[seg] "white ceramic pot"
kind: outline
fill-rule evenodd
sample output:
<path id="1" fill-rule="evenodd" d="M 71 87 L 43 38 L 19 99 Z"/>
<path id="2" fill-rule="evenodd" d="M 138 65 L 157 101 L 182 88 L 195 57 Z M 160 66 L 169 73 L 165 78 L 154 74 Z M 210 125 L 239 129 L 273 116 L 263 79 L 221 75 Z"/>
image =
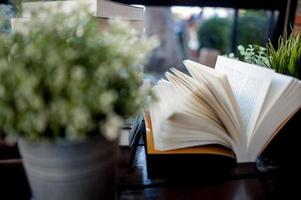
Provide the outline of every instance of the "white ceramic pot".
<path id="1" fill-rule="evenodd" d="M 18 144 L 27 176 L 32 192 L 34 200 L 89 200 L 114 199 L 114 189 L 115 185 L 118 156 L 118 141 L 109 142 L 100 135 L 82 142 L 43 143 L 32 143 L 23 138 L 18 138 Z"/>

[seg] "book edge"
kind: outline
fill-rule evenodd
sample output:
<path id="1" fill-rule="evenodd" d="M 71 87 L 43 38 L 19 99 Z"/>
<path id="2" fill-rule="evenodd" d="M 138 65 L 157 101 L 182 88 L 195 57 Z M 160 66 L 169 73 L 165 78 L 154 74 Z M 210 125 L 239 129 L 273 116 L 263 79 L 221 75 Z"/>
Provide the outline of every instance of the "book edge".
<path id="1" fill-rule="evenodd" d="M 276 129 L 269 139 L 260 151 L 256 157 L 258 158 L 264 151 L 273 140 L 276 136 L 282 129 L 295 115 L 295 114 L 301 110 L 301 106 L 300 108 L 298 108 L 293 112 L 289 114 L 286 118 Z"/>
<path id="2" fill-rule="evenodd" d="M 149 113 L 146 112 L 145 111 L 144 114 L 146 129 L 146 149 L 148 154 L 153 155 L 162 155 L 175 154 L 179 155 L 198 154 L 217 155 L 229 157 L 235 159 L 235 155 L 233 151 L 225 147 L 210 145 L 206 146 L 202 146 L 185 148 L 178 149 L 165 151 L 156 150 L 154 146 L 154 144 L 152 132 L 151 119 Z"/>

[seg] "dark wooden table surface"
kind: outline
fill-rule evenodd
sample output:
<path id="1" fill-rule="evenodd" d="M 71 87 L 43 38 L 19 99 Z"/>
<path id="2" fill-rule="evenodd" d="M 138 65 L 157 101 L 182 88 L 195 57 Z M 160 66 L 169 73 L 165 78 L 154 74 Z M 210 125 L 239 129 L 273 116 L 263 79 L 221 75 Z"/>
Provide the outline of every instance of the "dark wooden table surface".
<path id="1" fill-rule="evenodd" d="M 231 176 L 226 178 L 214 179 L 202 178 L 202 172 L 193 172 L 196 176 L 187 177 L 178 181 L 176 177 L 172 180 L 160 179 L 152 179 L 148 177 L 145 157 L 144 146 L 139 146 L 134 161 L 131 150 L 123 148 L 120 152 L 119 176 L 116 188 L 116 199 L 126 200 L 139 199 L 187 199 L 191 200 L 196 199 L 232 199 L 236 200 L 245 199 L 301 199 L 299 190 L 300 182 L 299 175 L 293 170 L 278 170 L 272 173 L 263 173 L 259 172 L 252 166 L 241 166 L 234 169 Z M 29 200 L 31 195 L 21 162 L 17 160 L 13 160 L 8 163 L 0 163 L 0 199 L 10 199 L 14 200 L 20 199 Z M 5 155 L 11 154 L 11 156 L 15 156 L 13 152 L 6 152 Z"/>
<path id="2" fill-rule="evenodd" d="M 175 177 L 173 180 L 159 179 L 151 179 L 148 177 L 145 158 L 144 147 L 138 147 L 136 158 L 132 166 L 126 164 L 121 168 L 119 181 L 117 189 L 118 199 L 126 200 L 131 199 L 216 199 L 232 199 L 236 200 L 245 199 L 301 199 L 299 175 L 295 170 L 283 169 L 276 169 L 268 171 L 259 171 L 255 165 L 245 164 L 247 165 L 239 165 L 231 172 L 231 176 L 220 178 L 210 179 L 207 175 L 205 179 L 201 177 L 204 172 L 193 172 L 194 176 L 190 176 L 179 180 Z M 124 149 L 122 152 L 124 158 L 131 154 Z"/>

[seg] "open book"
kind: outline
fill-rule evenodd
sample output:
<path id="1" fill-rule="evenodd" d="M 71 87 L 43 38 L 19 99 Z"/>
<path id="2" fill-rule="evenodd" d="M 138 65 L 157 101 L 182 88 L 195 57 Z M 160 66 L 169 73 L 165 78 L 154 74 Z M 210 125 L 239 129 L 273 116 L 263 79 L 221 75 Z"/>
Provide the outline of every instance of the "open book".
<path id="1" fill-rule="evenodd" d="M 210 68 L 189 60 L 185 60 L 184 63 L 191 76 L 185 74 L 175 69 L 171 69 L 171 72 L 165 72 L 166 79 L 161 79 L 153 89 L 158 100 L 150 106 L 150 115 L 151 119 L 154 148 L 159 151 L 165 151 L 191 147 L 217 144 L 230 149 L 235 155 L 237 162 L 254 162 L 260 154 L 273 138 L 278 131 L 301 107 L 301 81 L 294 78 L 276 73 L 270 69 L 219 56 L 216 63 L 215 69 Z"/>

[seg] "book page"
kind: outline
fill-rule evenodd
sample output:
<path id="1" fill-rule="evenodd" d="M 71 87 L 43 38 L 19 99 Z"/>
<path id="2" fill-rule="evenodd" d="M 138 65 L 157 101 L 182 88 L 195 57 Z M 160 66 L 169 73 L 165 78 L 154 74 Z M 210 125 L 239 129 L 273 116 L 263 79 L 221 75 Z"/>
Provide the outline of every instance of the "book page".
<path id="1" fill-rule="evenodd" d="M 285 95 L 285 91 L 288 90 L 288 89 L 293 82 L 293 78 L 289 76 L 283 75 L 278 73 L 274 73 L 272 82 L 271 83 L 267 96 L 263 105 L 262 110 L 258 119 L 255 126 L 254 130 L 252 134 L 253 136 L 255 133 L 255 131 L 261 123 L 263 123 L 264 120 L 269 111 L 274 108 L 275 103 L 278 101 L 281 96 Z"/>
<path id="2" fill-rule="evenodd" d="M 183 85 L 185 83 L 175 82 L 170 82 L 162 79 L 154 88 L 154 92 L 158 99 L 158 101 L 152 104 L 150 108 L 150 114 L 153 121 L 152 125 L 155 148 L 159 150 L 165 150 L 176 149 L 185 147 L 212 144 L 220 144 L 227 147 L 232 147 L 234 146 L 231 138 L 227 134 L 219 119 L 215 117 L 210 107 L 206 103 L 201 101 L 201 99 L 194 99 L 194 93 Z M 179 80 L 175 77 L 168 75 L 171 79 L 173 77 L 175 81 Z"/>
<path id="3" fill-rule="evenodd" d="M 221 139 L 221 140 L 226 147 L 233 148 L 233 140 L 226 134 L 225 133 L 225 129 L 221 126 L 213 121 L 202 117 L 194 116 L 188 114 L 182 113 L 174 113 L 173 115 L 169 117 L 166 123 L 168 125 L 167 130 L 169 127 L 177 129 L 173 132 L 173 134 L 174 138 L 188 140 L 200 139 L 200 133 L 195 133 L 185 132 L 185 134 L 181 133 L 177 135 L 177 133 L 178 129 L 182 129 L 198 131 L 206 133 L 210 133 L 210 135 L 213 135 Z M 202 134 L 203 138 L 204 134 Z"/>
<path id="4" fill-rule="evenodd" d="M 216 63 L 215 68 L 216 71 L 226 74 L 230 83 L 239 106 L 242 122 L 242 126 L 243 126 L 241 134 L 245 134 L 247 139 L 247 143 L 249 143 L 252 133 L 252 132 L 260 113 L 266 97 L 273 77 L 274 71 L 266 68 L 250 64 L 225 57 L 219 56 Z"/>
<path id="5" fill-rule="evenodd" d="M 179 106 L 182 106 L 184 111 L 196 116 L 200 115 L 205 116 L 213 120 L 222 126 L 223 124 L 217 115 L 216 110 L 217 104 L 214 96 L 206 85 L 199 83 L 191 77 L 176 70 L 172 71 L 176 74 L 166 73 L 167 79 L 171 82 L 178 94 L 178 98 L 186 98 L 183 100 L 178 100 L 182 102 Z M 217 110 L 221 113 L 222 111 Z"/>
<path id="6" fill-rule="evenodd" d="M 225 127 L 233 140 L 236 141 L 237 146 L 241 145 L 244 141 L 241 137 L 240 133 L 241 129 L 240 122 L 240 115 L 237 103 L 233 94 L 230 86 L 226 76 L 223 74 L 217 72 L 213 69 L 195 62 L 189 60 L 185 60 L 184 63 L 189 72 L 195 80 L 196 79 L 199 83 L 205 84 L 208 90 L 212 93 L 213 99 L 210 99 L 208 104 L 211 104 Z"/>
<path id="7" fill-rule="evenodd" d="M 288 86 L 276 101 L 270 108 L 268 112 L 264 116 L 256 128 L 254 135 L 250 143 L 248 150 L 253 160 L 255 160 L 277 133 L 279 127 L 283 126 L 286 121 L 301 108 L 301 81 L 292 78 Z"/>

